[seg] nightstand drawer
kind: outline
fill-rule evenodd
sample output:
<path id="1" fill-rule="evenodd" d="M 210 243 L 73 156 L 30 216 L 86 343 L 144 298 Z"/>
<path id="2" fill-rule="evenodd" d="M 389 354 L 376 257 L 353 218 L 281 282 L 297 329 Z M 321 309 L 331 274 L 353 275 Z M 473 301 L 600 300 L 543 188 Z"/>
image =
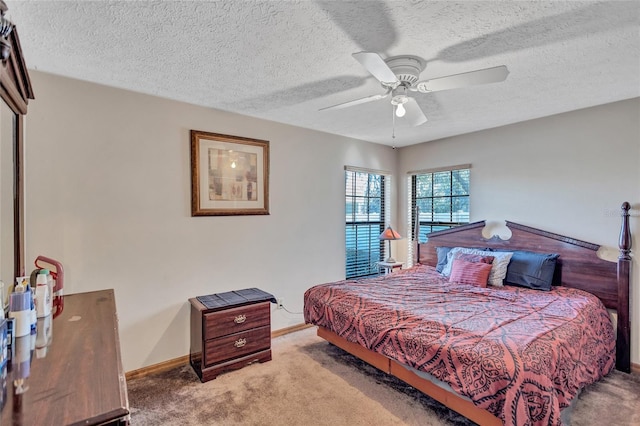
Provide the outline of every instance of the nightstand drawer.
<path id="1" fill-rule="evenodd" d="M 270 348 L 270 325 L 210 340 L 205 342 L 204 361 L 205 366 L 207 366 L 230 359 L 235 358 L 261 350 Z"/>
<path id="2" fill-rule="evenodd" d="M 209 313 L 204 315 L 204 340 L 207 340 L 224 336 L 258 327 L 266 326 L 270 326 L 270 309 L 269 302 L 264 302 L 251 305 L 243 306 L 222 311 Z"/>

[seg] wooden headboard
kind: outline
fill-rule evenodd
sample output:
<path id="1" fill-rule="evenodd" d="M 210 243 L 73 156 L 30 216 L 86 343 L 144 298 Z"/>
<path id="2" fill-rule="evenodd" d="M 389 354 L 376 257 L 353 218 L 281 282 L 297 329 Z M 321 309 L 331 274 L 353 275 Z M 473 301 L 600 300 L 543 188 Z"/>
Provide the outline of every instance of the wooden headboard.
<path id="1" fill-rule="evenodd" d="M 498 235 L 486 240 L 481 232 L 485 226 L 485 221 L 476 222 L 446 230 L 434 232 L 427 235 L 428 241 L 417 246 L 417 263 L 435 266 L 437 262 L 436 246 L 454 247 L 458 246 L 510 250 L 524 250 L 542 253 L 556 253 L 560 255 L 554 277 L 554 284 L 584 290 L 598 297 L 606 307 L 617 311 L 617 345 L 616 368 L 621 371 L 630 372 L 630 337 L 629 292 L 631 259 L 630 255 L 631 243 L 631 235 L 629 225 L 629 203 L 625 202 L 622 206 L 622 224 L 619 241 L 620 254 L 617 262 L 608 261 L 598 257 L 596 253 L 600 247 L 599 245 L 507 221 L 506 224 L 513 234 L 509 240 L 502 240 Z"/>

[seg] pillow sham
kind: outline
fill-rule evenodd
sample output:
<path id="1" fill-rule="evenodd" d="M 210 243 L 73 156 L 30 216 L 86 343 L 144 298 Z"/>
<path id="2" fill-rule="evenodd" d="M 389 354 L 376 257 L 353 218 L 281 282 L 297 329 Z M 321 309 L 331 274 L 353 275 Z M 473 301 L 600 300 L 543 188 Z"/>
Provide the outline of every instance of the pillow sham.
<path id="1" fill-rule="evenodd" d="M 551 290 L 556 265 L 559 254 L 551 253 L 553 254 L 538 253 L 526 251 L 512 251 L 513 255 L 507 269 L 507 273 L 505 279 L 505 284 L 507 284 L 539 290 L 547 291 Z"/>
<path id="2" fill-rule="evenodd" d="M 442 273 L 443 269 L 445 266 L 447 262 L 447 255 L 452 248 L 453 247 L 436 247 L 437 261 L 436 270 L 438 273 Z"/>
<path id="3" fill-rule="evenodd" d="M 455 282 L 467 284 L 485 288 L 487 287 L 488 280 L 492 267 L 492 263 L 476 262 L 469 261 L 461 258 L 454 258 L 452 262 L 451 273 L 449 279 L 450 282 Z"/>
<path id="4" fill-rule="evenodd" d="M 468 254 L 459 252 L 454 255 L 454 259 L 461 259 L 469 262 L 482 263 L 492 264 L 495 258 L 494 256 L 483 256 L 475 254 Z"/>
<path id="5" fill-rule="evenodd" d="M 475 254 L 483 256 L 493 256 L 494 259 L 488 280 L 488 284 L 498 287 L 502 287 L 505 276 L 506 278 L 507 268 L 512 256 L 512 252 L 491 252 L 473 248 L 454 247 L 447 255 L 447 263 L 442 272 L 442 275 L 450 276 L 453 257 L 457 253 Z"/>

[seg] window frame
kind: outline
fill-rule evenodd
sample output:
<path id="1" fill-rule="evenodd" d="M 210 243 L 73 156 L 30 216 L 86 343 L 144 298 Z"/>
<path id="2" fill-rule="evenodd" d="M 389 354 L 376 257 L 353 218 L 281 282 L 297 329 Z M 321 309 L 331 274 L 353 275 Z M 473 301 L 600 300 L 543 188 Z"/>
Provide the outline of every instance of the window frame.
<path id="1" fill-rule="evenodd" d="M 413 242 L 423 243 L 426 241 L 424 237 L 429 233 L 439 230 L 448 229 L 458 226 L 470 223 L 471 217 L 471 164 L 469 164 L 408 172 L 408 182 L 407 186 L 408 200 L 408 212 L 407 219 L 409 223 L 407 227 L 411 229 L 412 238 L 408 248 L 408 264 L 413 264 L 414 250 L 414 246 Z M 419 235 L 416 235 L 416 208 L 418 200 L 431 199 L 431 220 L 420 220 L 419 227 Z M 468 188 L 465 194 L 454 194 L 453 176 L 455 171 L 468 170 Z M 435 220 L 434 203 L 435 198 L 449 198 L 449 220 Z M 449 188 L 448 195 L 436 194 L 434 190 L 434 174 L 446 172 L 449 174 Z M 431 196 L 417 197 L 417 182 L 419 176 L 430 175 L 431 175 Z M 466 198 L 466 203 L 468 207 L 466 218 L 455 220 L 453 209 L 455 198 Z M 435 227 L 439 228 L 434 230 Z"/>
<path id="2" fill-rule="evenodd" d="M 384 231 L 390 211 L 390 186 L 391 176 L 388 172 L 350 167 L 345 167 L 344 173 L 345 185 L 345 230 L 344 234 L 345 240 L 345 279 L 369 276 L 379 273 L 377 263 L 383 260 L 386 253 L 384 241 L 379 239 L 379 235 Z M 349 212 L 349 199 L 353 200 L 350 205 L 356 205 L 355 200 L 364 200 L 367 207 L 367 220 L 360 220 L 356 219 L 357 212 L 352 208 Z M 373 199 L 380 201 L 379 220 L 371 220 L 369 208 Z M 367 174 L 367 183 L 365 193 L 359 193 L 356 187 L 357 183 L 357 174 Z M 380 194 L 372 196 L 370 192 L 371 176 L 380 177 Z M 347 186 L 349 182 L 348 173 L 353 173 L 352 183 L 354 186 L 350 192 Z M 358 228 L 363 228 L 366 237 L 361 238 L 358 234 Z M 366 256 L 359 256 L 358 251 L 367 251 Z M 355 228 L 354 234 L 350 237 L 349 233 L 350 228 Z M 349 254 L 354 250 L 356 251 L 356 256 Z M 347 219 L 350 214 L 352 219 Z M 372 259 L 372 251 L 374 256 Z"/>

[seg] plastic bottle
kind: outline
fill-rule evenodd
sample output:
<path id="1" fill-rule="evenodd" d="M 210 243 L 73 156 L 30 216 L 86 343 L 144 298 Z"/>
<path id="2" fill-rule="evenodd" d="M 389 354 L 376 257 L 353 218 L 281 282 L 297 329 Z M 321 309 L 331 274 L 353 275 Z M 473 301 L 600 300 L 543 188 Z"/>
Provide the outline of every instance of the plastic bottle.
<path id="1" fill-rule="evenodd" d="M 49 271 L 45 269 L 42 269 L 37 276 L 36 281 L 36 288 L 35 292 L 36 298 L 36 310 L 37 318 L 41 318 L 51 314 L 51 294 L 49 288 L 49 282 L 48 278 L 50 277 Z"/>
<path id="2" fill-rule="evenodd" d="M 46 270 L 47 280 L 48 292 L 49 296 L 48 303 L 48 312 L 51 313 L 53 308 L 53 296 L 54 292 L 55 284 L 53 277 L 49 270 Z"/>
<path id="3" fill-rule="evenodd" d="M 37 329 L 36 331 L 37 324 L 36 301 L 36 297 L 35 290 L 28 284 L 25 291 L 28 295 L 30 307 L 30 334 L 36 335 Z"/>
<path id="4" fill-rule="evenodd" d="M 31 299 L 29 294 L 25 292 L 25 287 L 22 283 L 18 283 L 15 287 L 13 292 L 10 296 L 10 308 L 9 317 L 16 319 L 13 332 L 15 337 L 25 336 L 30 334 L 31 316 L 30 307 Z"/>

